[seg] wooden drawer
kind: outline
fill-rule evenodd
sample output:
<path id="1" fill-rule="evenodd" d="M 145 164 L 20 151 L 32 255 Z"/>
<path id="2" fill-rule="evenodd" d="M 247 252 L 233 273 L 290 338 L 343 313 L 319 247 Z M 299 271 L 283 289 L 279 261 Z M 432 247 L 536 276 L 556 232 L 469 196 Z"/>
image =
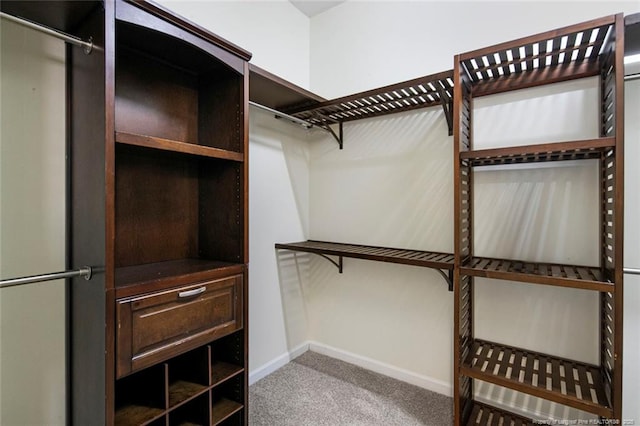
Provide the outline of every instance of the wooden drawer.
<path id="1" fill-rule="evenodd" d="M 242 275 L 237 275 L 232 277 L 199 283 L 175 289 L 118 300 L 116 309 L 117 323 L 116 335 L 117 343 L 117 359 L 116 374 L 118 378 L 140 369 L 147 367 L 208 342 L 216 338 L 242 328 L 243 324 L 243 296 L 242 292 L 243 282 Z"/>

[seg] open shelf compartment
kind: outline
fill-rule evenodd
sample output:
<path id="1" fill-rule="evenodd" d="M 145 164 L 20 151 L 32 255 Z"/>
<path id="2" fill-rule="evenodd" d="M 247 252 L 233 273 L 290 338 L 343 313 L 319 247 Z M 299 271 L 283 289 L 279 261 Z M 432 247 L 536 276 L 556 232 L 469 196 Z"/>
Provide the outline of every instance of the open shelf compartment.
<path id="1" fill-rule="evenodd" d="M 160 364 L 121 379 L 116 382 L 115 419 L 115 425 L 120 426 L 147 425 L 164 416 L 166 407 L 165 383 L 166 371 L 164 365 Z"/>
<path id="2" fill-rule="evenodd" d="M 168 367 L 168 405 L 170 409 L 180 405 L 193 398 L 206 392 L 209 385 L 207 378 L 209 374 L 209 369 L 208 365 L 209 355 L 208 347 L 201 347 L 174 358 L 167 363 Z"/>
<path id="3" fill-rule="evenodd" d="M 214 270 L 228 268 L 244 263 L 245 253 L 243 218 L 245 214 L 244 201 L 244 175 L 242 163 L 120 144 L 116 148 L 116 187 L 115 208 L 116 226 L 115 245 L 116 287 L 130 286 Z"/>
<path id="4" fill-rule="evenodd" d="M 211 344 L 211 373 L 210 384 L 215 387 L 235 377 L 240 376 L 244 373 L 244 360 L 245 356 L 242 342 L 243 336 L 241 332 L 236 332 L 221 338 Z"/>
<path id="5" fill-rule="evenodd" d="M 477 339 L 471 341 L 471 349 L 461 367 L 461 373 L 469 377 L 481 380 L 550 400 L 607 418 L 612 417 L 613 413 L 605 392 L 604 383 L 600 367 L 584 363 Z"/>
<path id="6" fill-rule="evenodd" d="M 142 144 L 163 149 L 183 151 L 188 150 L 200 154 L 228 155 L 237 160 L 244 151 L 243 125 L 244 103 L 244 78 L 242 74 L 209 53 L 175 37 L 128 22 L 116 20 L 116 40 L 118 47 L 116 58 L 115 125 L 120 142 Z"/>

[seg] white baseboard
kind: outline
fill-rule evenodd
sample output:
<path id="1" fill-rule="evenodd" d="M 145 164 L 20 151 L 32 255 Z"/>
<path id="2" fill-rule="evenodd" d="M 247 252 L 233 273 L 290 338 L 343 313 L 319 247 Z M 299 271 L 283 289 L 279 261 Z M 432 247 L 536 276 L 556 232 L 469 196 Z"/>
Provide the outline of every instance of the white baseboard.
<path id="1" fill-rule="evenodd" d="M 388 364 L 366 357 L 326 345 L 321 343 L 309 341 L 309 350 L 353 364 L 369 370 L 440 394 L 451 397 L 453 393 L 451 384 L 426 376 L 422 375 Z"/>
<path id="2" fill-rule="evenodd" d="M 274 372 L 288 363 L 292 360 L 298 357 L 309 350 L 309 342 L 305 342 L 292 350 L 281 355 L 269 362 L 249 373 L 249 386 L 261 379 Z"/>

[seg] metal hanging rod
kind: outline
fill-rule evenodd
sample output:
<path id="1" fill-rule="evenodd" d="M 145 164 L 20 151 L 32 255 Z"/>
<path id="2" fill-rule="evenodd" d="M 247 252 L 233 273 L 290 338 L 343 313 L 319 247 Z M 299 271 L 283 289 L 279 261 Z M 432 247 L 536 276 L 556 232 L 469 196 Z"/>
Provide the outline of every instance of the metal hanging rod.
<path id="1" fill-rule="evenodd" d="M 87 41 L 85 41 L 80 38 L 46 26 L 18 17 L 8 14 L 4 12 L 0 12 L 0 17 L 29 28 L 46 34 L 63 40 L 66 42 L 83 48 L 85 53 L 88 54 L 93 50 L 93 44 L 91 38 Z"/>
<path id="2" fill-rule="evenodd" d="M 631 74 L 624 77 L 624 81 L 630 81 L 640 79 L 640 73 L 635 73 L 637 74 Z"/>
<path id="3" fill-rule="evenodd" d="M 623 268 L 623 272 L 627 274 L 640 275 L 640 269 L 636 268 Z"/>
<path id="4" fill-rule="evenodd" d="M 0 282 L 0 288 L 16 286 L 33 283 L 53 280 L 76 277 L 82 276 L 86 280 L 90 280 L 92 277 L 92 268 L 87 266 L 75 270 L 65 271 L 24 277 L 2 280 Z"/>
<path id="5" fill-rule="evenodd" d="M 315 127 L 322 130 L 329 131 L 322 127 L 316 126 L 313 124 L 306 121 L 282 112 L 276 110 L 271 108 L 257 103 L 252 101 L 248 101 L 250 105 L 264 110 L 274 114 L 278 118 L 285 118 L 308 129 Z"/>

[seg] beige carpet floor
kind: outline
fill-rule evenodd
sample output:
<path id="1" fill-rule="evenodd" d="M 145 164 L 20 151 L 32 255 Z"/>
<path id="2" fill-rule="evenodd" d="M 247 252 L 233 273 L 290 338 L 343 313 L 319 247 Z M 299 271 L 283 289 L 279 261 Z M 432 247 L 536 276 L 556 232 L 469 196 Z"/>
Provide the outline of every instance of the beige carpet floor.
<path id="1" fill-rule="evenodd" d="M 350 426 L 402 426 L 425 425 L 443 426 L 452 424 L 452 399 L 426 390 L 314 352 L 308 352 L 249 387 L 249 424 L 255 426 L 301 426 L 305 425 Z"/>

